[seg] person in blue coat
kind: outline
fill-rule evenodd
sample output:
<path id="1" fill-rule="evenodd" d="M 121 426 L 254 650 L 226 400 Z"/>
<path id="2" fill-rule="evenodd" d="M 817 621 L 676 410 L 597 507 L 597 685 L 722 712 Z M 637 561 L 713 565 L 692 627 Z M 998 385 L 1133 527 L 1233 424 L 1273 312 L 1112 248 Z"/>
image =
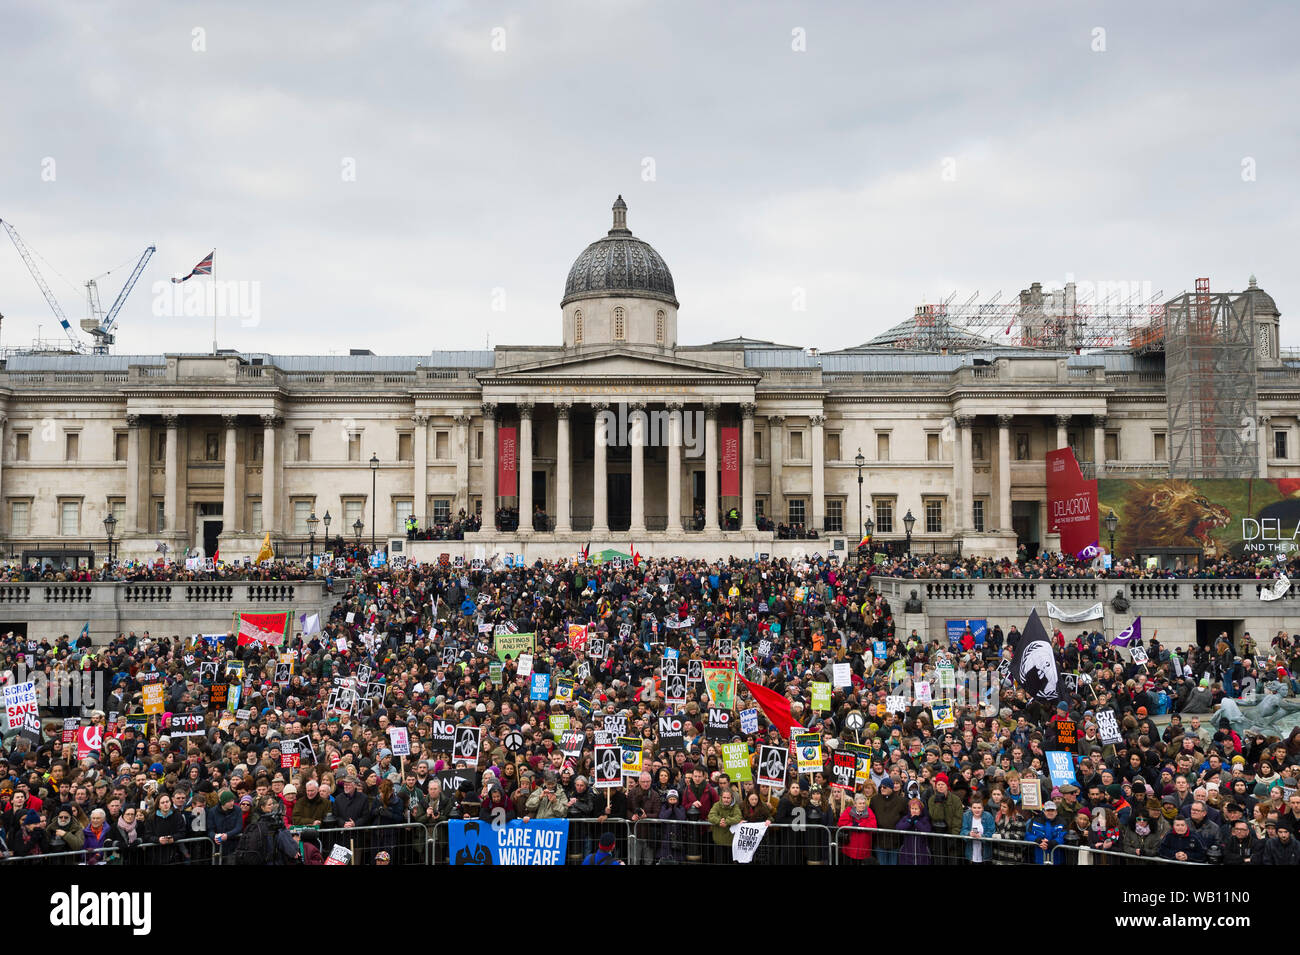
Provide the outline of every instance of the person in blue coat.
<path id="1" fill-rule="evenodd" d="M 996 830 L 993 817 L 985 812 L 982 799 L 975 795 L 963 816 L 960 833 L 964 837 L 969 837 L 970 841 L 965 842 L 964 850 L 966 861 L 974 863 L 987 863 L 991 861 L 992 845 L 990 841 Z"/>
<path id="2" fill-rule="evenodd" d="M 1034 863 L 1039 864 L 1064 864 L 1063 854 L 1058 847 L 1065 841 L 1065 828 L 1057 819 L 1057 808 L 1054 802 L 1048 801 L 1044 803 L 1042 816 L 1031 822 L 1026 831 L 1026 841 L 1036 845 Z"/>

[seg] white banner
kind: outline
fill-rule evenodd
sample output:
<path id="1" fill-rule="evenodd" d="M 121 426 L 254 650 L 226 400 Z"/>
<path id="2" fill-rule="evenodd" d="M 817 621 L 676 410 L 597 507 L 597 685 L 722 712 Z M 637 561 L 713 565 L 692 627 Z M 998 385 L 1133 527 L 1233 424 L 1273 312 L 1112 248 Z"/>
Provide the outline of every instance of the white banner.
<path id="1" fill-rule="evenodd" d="M 733 837 L 732 849 L 733 861 L 737 863 L 750 863 L 767 830 L 767 824 L 745 822 L 730 827 Z"/>
<path id="2" fill-rule="evenodd" d="M 1260 599 L 1266 601 L 1273 601 L 1279 599 L 1285 595 L 1290 588 L 1290 581 L 1285 572 L 1282 572 L 1279 577 L 1270 584 L 1261 587 L 1260 592 Z"/>
<path id="3" fill-rule="evenodd" d="M 1048 616 L 1052 619 L 1067 623 L 1074 623 L 1103 618 L 1103 604 L 1099 602 L 1084 610 L 1071 613 L 1067 613 L 1048 600 L 1047 605 Z"/>

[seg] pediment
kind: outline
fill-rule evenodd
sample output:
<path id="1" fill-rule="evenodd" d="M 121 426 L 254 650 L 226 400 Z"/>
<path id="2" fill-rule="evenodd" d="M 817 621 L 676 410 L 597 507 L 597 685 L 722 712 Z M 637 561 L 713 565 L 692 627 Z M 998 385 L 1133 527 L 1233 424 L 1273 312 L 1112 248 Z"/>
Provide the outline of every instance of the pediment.
<path id="1" fill-rule="evenodd" d="M 680 379 L 723 379 L 736 383 L 755 383 L 760 377 L 748 369 L 703 362 L 664 354 L 656 350 L 642 351 L 631 348 L 610 347 L 591 351 L 552 356 L 537 360 L 506 365 L 481 373 L 478 377 L 481 382 L 503 384 L 515 381 L 568 379 L 579 380 Z"/>

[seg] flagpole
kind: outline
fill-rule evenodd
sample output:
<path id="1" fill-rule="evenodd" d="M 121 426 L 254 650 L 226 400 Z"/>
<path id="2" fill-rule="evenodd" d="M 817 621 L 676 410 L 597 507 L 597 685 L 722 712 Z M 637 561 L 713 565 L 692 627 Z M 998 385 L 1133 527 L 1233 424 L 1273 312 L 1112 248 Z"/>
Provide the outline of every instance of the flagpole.
<path id="1" fill-rule="evenodd" d="M 213 355 L 217 355 L 217 310 L 215 306 L 216 297 L 214 293 L 213 300 Z M 212 287 L 215 293 L 215 247 L 211 254 L 213 264 L 212 270 L 209 274 L 209 282 L 213 283 Z"/>

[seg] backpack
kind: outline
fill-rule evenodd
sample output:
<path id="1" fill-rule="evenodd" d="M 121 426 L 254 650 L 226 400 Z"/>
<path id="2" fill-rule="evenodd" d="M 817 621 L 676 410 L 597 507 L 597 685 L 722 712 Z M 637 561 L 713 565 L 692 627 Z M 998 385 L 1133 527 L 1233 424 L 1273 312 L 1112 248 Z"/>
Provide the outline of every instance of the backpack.
<path id="1" fill-rule="evenodd" d="M 272 846 L 269 829 L 264 821 L 259 820 L 242 832 L 234 854 L 234 863 L 240 865 L 266 865 L 272 862 Z"/>

